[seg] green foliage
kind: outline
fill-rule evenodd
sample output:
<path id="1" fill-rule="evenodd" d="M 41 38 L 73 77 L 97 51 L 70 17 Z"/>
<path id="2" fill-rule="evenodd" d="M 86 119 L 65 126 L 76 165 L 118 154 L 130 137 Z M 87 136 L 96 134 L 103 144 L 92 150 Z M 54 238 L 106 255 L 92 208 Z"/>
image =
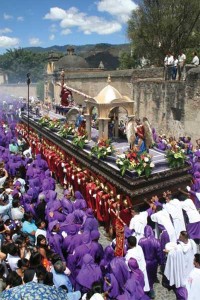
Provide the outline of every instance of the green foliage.
<path id="1" fill-rule="evenodd" d="M 114 149 L 111 143 L 111 140 L 109 139 L 100 139 L 91 149 L 91 154 L 95 155 L 98 159 L 102 158 L 106 158 L 107 156 L 112 154 L 113 152 L 114 154 Z"/>
<path id="2" fill-rule="evenodd" d="M 45 65 L 47 62 L 48 53 L 34 53 L 20 48 L 20 49 L 9 50 L 4 54 L 0 56 L 0 68 L 8 74 L 8 82 L 11 83 L 25 82 L 26 80 L 26 75 L 27 73 L 31 73 L 31 81 L 33 82 L 37 82 L 41 80 L 43 80 L 44 72 Z"/>
<path id="3" fill-rule="evenodd" d="M 78 133 L 76 134 L 75 134 L 73 139 L 72 142 L 72 143 L 78 147 L 79 148 L 83 149 L 86 143 L 87 139 L 87 135 L 79 135 Z"/>
<path id="4" fill-rule="evenodd" d="M 194 48 L 198 46 L 200 41 L 200 36 L 199 32 L 200 24 L 200 9 L 199 0 L 155 0 L 143 0 L 138 9 L 133 11 L 130 19 L 128 23 L 128 36 L 133 44 L 137 55 L 144 56 L 156 64 L 163 64 L 163 60 L 165 56 L 166 52 L 170 51 L 177 55 L 181 49 L 184 51 L 189 48 Z"/>
<path id="5" fill-rule="evenodd" d="M 152 169 L 154 168 L 154 164 L 152 161 L 152 157 L 147 153 L 146 152 L 140 153 L 136 150 L 134 149 L 126 152 L 118 156 L 116 163 L 120 170 L 122 177 L 125 174 L 126 170 L 133 171 L 135 171 L 139 177 L 143 175 L 147 178 L 151 175 Z"/>
<path id="6" fill-rule="evenodd" d="M 120 64 L 119 70 L 120 69 L 130 69 L 138 67 L 139 63 L 139 61 L 136 55 L 133 53 L 122 52 L 119 58 Z"/>
<path id="7" fill-rule="evenodd" d="M 166 156 L 168 163 L 171 168 L 179 168 L 184 166 L 186 161 L 186 157 L 187 158 L 183 149 L 179 148 L 175 148 L 177 149 L 169 150 L 167 151 Z"/>

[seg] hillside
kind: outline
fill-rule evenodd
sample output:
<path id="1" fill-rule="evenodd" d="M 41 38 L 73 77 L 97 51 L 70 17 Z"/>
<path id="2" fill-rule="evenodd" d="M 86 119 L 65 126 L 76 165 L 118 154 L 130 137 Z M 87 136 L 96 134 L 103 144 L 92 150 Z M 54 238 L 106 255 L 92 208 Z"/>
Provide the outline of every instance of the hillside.
<path id="1" fill-rule="evenodd" d="M 62 54 L 65 55 L 68 47 L 72 47 L 75 49 L 75 53 L 80 56 L 84 57 L 91 67 L 96 68 L 99 66 L 100 61 L 102 61 L 106 70 L 113 70 L 118 68 L 119 66 L 119 57 L 122 52 L 129 52 L 130 50 L 130 45 L 128 44 L 123 44 L 115 45 L 103 43 L 99 44 L 95 44 L 91 45 L 92 44 L 78 46 L 70 45 L 59 46 L 55 45 L 47 48 L 37 47 L 29 47 L 24 49 L 26 50 L 37 53 L 52 52 L 57 52 Z"/>

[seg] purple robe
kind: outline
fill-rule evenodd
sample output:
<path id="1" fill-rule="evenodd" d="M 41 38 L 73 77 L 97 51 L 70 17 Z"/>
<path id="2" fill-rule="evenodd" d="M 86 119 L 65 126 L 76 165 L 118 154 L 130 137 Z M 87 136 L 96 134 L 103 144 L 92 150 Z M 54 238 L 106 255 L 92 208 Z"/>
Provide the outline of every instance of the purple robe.
<path id="1" fill-rule="evenodd" d="M 130 258 L 128 262 L 128 266 L 130 270 L 130 275 L 133 281 L 138 281 L 142 289 L 143 291 L 144 289 L 145 283 L 144 278 L 144 274 L 139 268 L 139 266 L 137 260 L 134 258 Z"/>
<path id="2" fill-rule="evenodd" d="M 116 299 L 119 294 L 119 286 L 117 281 L 114 275 L 112 274 L 107 273 L 105 276 L 104 280 L 103 287 L 104 292 L 108 292 L 108 294 L 109 298 L 114 299 Z"/>
<path id="3" fill-rule="evenodd" d="M 94 260 L 90 254 L 85 254 L 83 257 L 83 262 L 80 270 L 76 278 L 76 282 L 77 282 L 81 292 L 86 292 L 90 290 L 92 286 L 93 283 L 102 279 L 102 275 L 100 267 L 96 264 L 95 265 Z"/>
<path id="4" fill-rule="evenodd" d="M 114 255 L 114 250 L 111 246 L 107 246 L 104 251 L 104 255 L 102 261 L 101 259 L 100 265 L 102 272 L 105 276 L 106 273 L 110 273 L 110 263 L 113 258 L 114 258 L 115 254 Z"/>
<path id="5" fill-rule="evenodd" d="M 149 300 L 150 298 L 145 294 L 140 285 L 138 282 L 139 281 L 134 281 L 131 279 L 129 279 L 126 283 L 124 289 L 124 293 L 116 298 L 118 299 L 116 300 Z"/>
<path id="6" fill-rule="evenodd" d="M 98 226 L 98 221 L 96 219 L 93 214 L 93 210 L 90 208 L 86 210 L 86 219 L 82 227 L 83 230 L 86 231 L 98 230 L 99 224 Z"/>
<path id="7" fill-rule="evenodd" d="M 114 257 L 111 262 L 110 265 L 112 274 L 113 274 L 118 282 L 119 286 L 120 292 L 123 292 L 124 285 L 125 285 L 127 281 L 130 277 L 130 274 L 127 266 L 123 257 Z"/>
<path id="8" fill-rule="evenodd" d="M 138 243 L 142 248 L 144 255 L 146 263 L 146 265 L 147 273 L 150 287 L 151 291 L 153 289 L 153 285 L 155 282 L 157 278 L 157 271 L 158 265 L 161 261 L 161 250 L 160 241 L 154 237 L 154 234 L 152 229 L 148 224 L 145 228 L 144 233 L 145 237 L 140 239 L 139 243 Z"/>

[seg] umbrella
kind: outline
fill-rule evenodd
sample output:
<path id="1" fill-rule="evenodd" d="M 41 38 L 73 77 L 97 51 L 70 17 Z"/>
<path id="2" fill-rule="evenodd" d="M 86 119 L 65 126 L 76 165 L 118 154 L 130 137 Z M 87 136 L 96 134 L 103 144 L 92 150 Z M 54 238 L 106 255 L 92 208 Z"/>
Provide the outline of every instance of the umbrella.
<path id="1" fill-rule="evenodd" d="M 68 299 L 67 292 L 66 290 L 59 288 L 57 290 L 57 288 L 53 286 L 49 286 L 44 284 L 32 282 L 30 282 L 23 285 L 18 286 L 4 291 L 0 294 L 0 299 L 3 300 L 32 300 L 64 300 Z"/>

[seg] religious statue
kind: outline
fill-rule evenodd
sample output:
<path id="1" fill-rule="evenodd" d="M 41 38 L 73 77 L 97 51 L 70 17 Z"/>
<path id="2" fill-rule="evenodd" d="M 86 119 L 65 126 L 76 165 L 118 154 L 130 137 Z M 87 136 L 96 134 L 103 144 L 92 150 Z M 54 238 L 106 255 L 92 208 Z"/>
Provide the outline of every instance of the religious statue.
<path id="1" fill-rule="evenodd" d="M 130 145 L 130 149 L 134 148 L 132 147 L 137 147 L 139 152 L 141 153 L 145 151 L 149 152 L 148 151 L 150 147 L 151 147 L 153 143 L 153 139 L 152 130 L 149 123 L 148 119 L 145 116 L 142 123 L 140 119 L 136 119 L 134 122 L 134 118 L 131 118 L 128 122 L 126 128 L 126 132 L 128 141 Z M 136 121 L 136 126 L 135 124 Z"/>
<path id="2" fill-rule="evenodd" d="M 69 106 L 69 99 L 71 99 L 72 95 L 71 91 L 69 90 L 64 86 L 63 86 L 61 90 L 60 96 L 61 98 L 61 105 L 66 107 Z"/>

